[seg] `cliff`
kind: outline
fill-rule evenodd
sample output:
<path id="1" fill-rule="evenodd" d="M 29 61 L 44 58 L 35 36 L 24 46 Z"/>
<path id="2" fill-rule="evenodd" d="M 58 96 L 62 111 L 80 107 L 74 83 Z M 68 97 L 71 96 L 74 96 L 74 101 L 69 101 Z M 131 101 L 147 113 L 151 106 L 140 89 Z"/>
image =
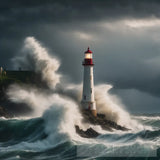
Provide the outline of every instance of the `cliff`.
<path id="1" fill-rule="evenodd" d="M 41 87 L 46 87 L 45 83 L 41 80 L 41 75 L 36 73 L 32 71 L 11 71 L 7 70 L 9 71 L 5 71 L 5 74 L 0 74 L 0 116 L 8 118 L 9 117 L 13 117 L 19 115 L 23 115 L 28 113 L 32 111 L 32 109 L 27 106 L 28 105 L 22 103 L 20 104 L 16 104 L 10 101 L 6 95 L 6 91 L 9 85 L 14 84 L 16 84 L 15 83 L 20 85 L 27 84 L 34 86 Z"/>

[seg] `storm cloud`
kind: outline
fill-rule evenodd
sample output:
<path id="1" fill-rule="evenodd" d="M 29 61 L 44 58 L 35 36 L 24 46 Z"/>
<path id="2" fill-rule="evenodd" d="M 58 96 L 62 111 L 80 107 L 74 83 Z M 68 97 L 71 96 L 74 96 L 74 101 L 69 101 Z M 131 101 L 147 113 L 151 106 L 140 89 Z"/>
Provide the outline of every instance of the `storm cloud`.
<path id="1" fill-rule="evenodd" d="M 160 105 L 160 48 L 160 1 L 156 0 L 149 1 L 147 0 L 108 0 L 104 1 L 94 0 L 84 0 L 80 1 L 70 0 L 38 0 L 34 1 L 26 0 L 21 1 L 17 0 L 12 1 L 6 0 L 1 2 L 0 7 L 0 29 L 1 33 L 0 38 L 0 65 L 8 69 L 18 69 L 13 67 L 12 59 L 16 56 L 20 56 L 24 39 L 29 36 L 33 36 L 37 39 L 52 53 L 60 59 L 61 63 L 60 72 L 67 76 L 69 80 L 75 83 L 81 83 L 83 68 L 81 65 L 83 58 L 83 53 L 89 45 L 94 54 L 95 68 L 95 84 L 108 83 L 114 86 L 111 92 L 113 94 L 117 94 L 131 111 L 136 112 L 140 111 L 151 110 L 152 106 L 156 106 L 154 112 L 158 111 L 158 105 Z M 144 103 L 146 98 L 148 97 L 147 105 Z M 27 69 L 22 67 L 22 69 Z"/>

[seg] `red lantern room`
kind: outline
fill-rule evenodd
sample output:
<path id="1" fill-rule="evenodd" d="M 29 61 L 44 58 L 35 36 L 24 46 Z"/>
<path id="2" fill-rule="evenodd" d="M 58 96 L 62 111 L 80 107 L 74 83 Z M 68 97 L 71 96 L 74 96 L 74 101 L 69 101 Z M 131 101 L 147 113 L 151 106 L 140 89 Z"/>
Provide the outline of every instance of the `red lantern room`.
<path id="1" fill-rule="evenodd" d="M 89 46 L 87 51 L 85 51 L 85 56 L 84 60 L 83 65 L 95 65 L 93 63 L 92 56 L 92 52 L 89 48 Z"/>

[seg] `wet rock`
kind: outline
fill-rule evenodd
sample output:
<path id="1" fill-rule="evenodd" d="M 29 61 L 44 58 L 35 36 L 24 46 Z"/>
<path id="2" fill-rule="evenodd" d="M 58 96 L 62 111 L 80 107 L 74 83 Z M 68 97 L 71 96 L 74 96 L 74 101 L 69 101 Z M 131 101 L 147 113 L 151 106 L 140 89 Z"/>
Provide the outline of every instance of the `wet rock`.
<path id="1" fill-rule="evenodd" d="M 99 125 L 104 129 L 110 131 L 114 130 L 113 129 L 125 131 L 130 130 L 127 128 L 122 126 L 117 124 L 117 123 L 110 120 L 107 120 L 107 119 L 104 114 L 97 114 L 97 117 L 95 117 L 88 111 L 84 111 L 82 112 L 84 119 L 85 120 L 83 121 L 88 122 L 95 125 Z"/>
<path id="2" fill-rule="evenodd" d="M 75 125 L 76 133 L 78 133 L 81 137 L 88 138 L 94 138 L 100 135 L 101 134 L 97 132 L 91 128 L 89 128 L 85 131 L 81 129 L 80 129 L 78 125 Z"/>
<path id="3" fill-rule="evenodd" d="M 85 122 L 95 125 L 100 125 L 102 129 L 109 131 L 113 131 L 113 129 L 125 131 L 130 130 L 127 128 L 122 126 L 117 124 L 117 123 L 110 120 L 107 120 L 104 114 L 97 114 L 97 117 L 95 117 L 88 111 L 82 111 L 82 114 L 84 118 L 84 122 Z M 81 137 L 88 138 L 94 138 L 100 135 L 100 133 L 99 133 L 93 129 L 91 128 L 89 128 L 85 131 L 81 129 L 80 128 L 80 127 L 76 125 L 75 127 L 76 131 L 76 133 L 80 135 Z"/>

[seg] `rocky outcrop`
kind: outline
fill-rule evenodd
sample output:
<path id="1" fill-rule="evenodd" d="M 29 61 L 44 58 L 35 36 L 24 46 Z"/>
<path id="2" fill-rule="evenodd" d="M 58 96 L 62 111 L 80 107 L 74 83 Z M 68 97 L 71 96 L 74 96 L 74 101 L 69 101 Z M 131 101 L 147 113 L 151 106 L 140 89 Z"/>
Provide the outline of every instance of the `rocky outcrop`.
<path id="1" fill-rule="evenodd" d="M 85 111 L 83 113 L 84 121 L 88 121 L 90 123 L 95 125 L 99 125 L 105 130 L 112 131 L 113 129 L 125 131 L 128 130 L 128 129 L 124 127 L 117 124 L 117 123 L 110 120 L 107 120 L 107 119 L 104 114 L 97 114 L 97 117 L 95 117 L 91 114 L 89 113 L 91 112 Z"/>
<path id="2" fill-rule="evenodd" d="M 100 134 L 91 128 L 89 128 L 85 131 L 84 131 L 81 129 L 80 129 L 78 125 L 75 125 L 76 133 L 78 133 L 81 137 L 88 138 L 94 138 L 100 135 Z"/>
<path id="3" fill-rule="evenodd" d="M 130 130 L 127 128 L 122 126 L 117 124 L 117 123 L 106 119 L 105 115 L 103 114 L 97 114 L 97 117 L 95 117 L 88 111 L 82 111 L 83 116 L 84 118 L 84 122 L 85 122 L 95 125 L 100 125 L 102 129 L 109 131 L 113 131 L 113 129 L 125 131 Z M 99 133 L 93 129 L 91 128 L 90 128 L 85 131 L 79 128 L 79 126 L 75 126 L 75 127 L 77 134 L 78 134 L 82 137 L 87 138 L 94 138 L 100 135 L 100 133 Z"/>

